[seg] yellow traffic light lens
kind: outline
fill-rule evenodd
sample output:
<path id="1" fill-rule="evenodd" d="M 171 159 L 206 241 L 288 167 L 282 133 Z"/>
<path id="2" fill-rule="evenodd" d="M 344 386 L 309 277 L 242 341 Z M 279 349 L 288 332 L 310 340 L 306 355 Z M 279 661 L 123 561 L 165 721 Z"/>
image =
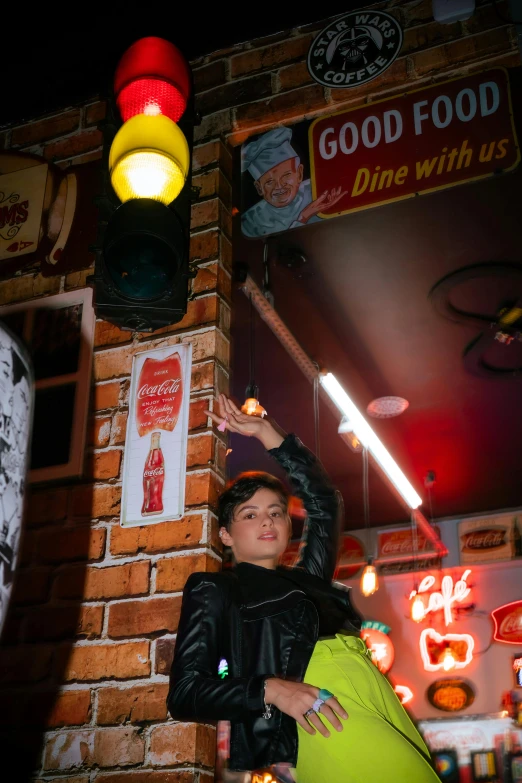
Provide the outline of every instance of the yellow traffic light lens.
<path id="1" fill-rule="evenodd" d="M 176 124 L 164 115 L 151 116 L 145 115 L 137 115 L 125 122 L 114 138 L 109 155 L 109 167 L 112 184 L 117 195 L 123 202 L 137 198 L 150 198 L 165 204 L 171 203 L 179 194 L 186 180 L 190 164 L 190 154 L 185 136 Z"/>
<path id="2" fill-rule="evenodd" d="M 172 157 L 153 151 L 147 150 L 132 152 L 120 159 L 112 172 L 111 180 L 115 191 L 122 202 L 137 198 L 150 198 L 169 205 L 179 194 L 185 182 L 185 176 L 178 163 Z"/>

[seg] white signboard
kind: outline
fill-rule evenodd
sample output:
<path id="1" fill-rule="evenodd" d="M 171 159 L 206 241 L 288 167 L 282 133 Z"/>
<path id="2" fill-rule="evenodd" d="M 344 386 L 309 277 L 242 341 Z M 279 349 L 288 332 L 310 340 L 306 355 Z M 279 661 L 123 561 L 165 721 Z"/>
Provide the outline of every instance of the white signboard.
<path id="1" fill-rule="evenodd" d="M 38 246 L 48 168 L 48 164 L 44 163 L 10 173 L 0 175 L 0 259 L 8 258 L 34 252 Z"/>
<path id="2" fill-rule="evenodd" d="M 192 345 L 173 346 L 143 352 L 134 356 L 131 380 L 131 390 L 124 459 L 121 517 L 121 525 L 125 527 L 157 523 L 182 517 L 184 513 L 186 462 Z"/>

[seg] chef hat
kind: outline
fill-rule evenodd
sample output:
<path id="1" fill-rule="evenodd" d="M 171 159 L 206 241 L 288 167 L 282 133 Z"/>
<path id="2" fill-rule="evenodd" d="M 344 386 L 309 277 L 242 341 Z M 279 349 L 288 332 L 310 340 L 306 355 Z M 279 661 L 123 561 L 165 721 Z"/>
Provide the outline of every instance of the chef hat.
<path id="1" fill-rule="evenodd" d="M 258 139 L 243 146 L 242 153 L 242 171 L 248 170 L 255 181 L 276 165 L 291 158 L 297 158 L 298 154 L 290 143 L 292 136 L 292 129 L 279 127 L 265 133 Z"/>

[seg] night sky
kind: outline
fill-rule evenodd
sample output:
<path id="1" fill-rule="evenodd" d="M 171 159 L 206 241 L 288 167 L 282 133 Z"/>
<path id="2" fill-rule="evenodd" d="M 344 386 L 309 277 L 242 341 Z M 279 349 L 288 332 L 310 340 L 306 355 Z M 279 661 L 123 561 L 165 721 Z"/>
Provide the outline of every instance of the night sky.
<path id="1" fill-rule="evenodd" d="M 305 3 L 284 4 L 268 3 L 252 6 L 248 16 L 233 12 L 237 5 L 189 3 L 186 9 L 179 3 L 119 4 L 119 10 L 105 10 L 109 4 L 91 4 L 69 4 L 62 9 L 56 4 L 41 9 L 35 18 L 19 20 L 8 29 L 4 27 L 0 49 L 2 62 L 3 86 L 0 107 L 0 125 L 22 121 L 106 91 L 120 56 L 133 41 L 146 35 L 159 35 L 172 41 L 191 59 L 230 45 L 317 21 L 322 12 L 314 5 Z M 325 16 L 334 16 L 370 4 L 363 1 L 345 0 L 345 2 L 331 2 L 324 10 Z"/>

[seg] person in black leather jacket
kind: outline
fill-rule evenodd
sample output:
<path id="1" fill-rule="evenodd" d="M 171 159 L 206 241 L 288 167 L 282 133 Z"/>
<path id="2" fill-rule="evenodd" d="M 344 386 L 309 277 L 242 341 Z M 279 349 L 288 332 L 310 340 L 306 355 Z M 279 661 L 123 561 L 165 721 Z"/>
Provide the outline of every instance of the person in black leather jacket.
<path id="1" fill-rule="evenodd" d="M 301 737 L 318 733 L 327 738 L 334 732 L 349 732 L 350 722 L 345 707 L 332 694 L 318 705 L 321 682 L 309 684 L 302 681 L 319 638 L 333 639 L 339 632 L 358 637 L 362 620 L 350 603 L 348 587 L 331 584 L 336 564 L 341 525 L 342 501 L 318 460 L 294 435 L 284 436 L 267 420 L 241 414 L 233 402 L 222 395 L 220 399 L 221 416 L 207 410 L 214 422 L 231 431 L 258 438 L 273 457 L 285 470 L 296 495 L 300 497 L 308 514 L 296 565 L 291 569 L 278 566 L 278 560 L 286 548 L 292 530 L 287 508 L 288 494 L 282 482 L 266 473 L 243 473 L 222 495 L 219 502 L 220 535 L 224 544 L 232 547 L 236 566 L 221 573 L 193 573 L 185 586 L 167 702 L 170 715 L 177 720 L 209 721 L 226 720 L 231 722 L 230 769 L 253 770 L 284 762 L 295 768 L 298 755 L 298 725 Z M 226 663 L 229 675 L 220 677 L 223 672 Z M 356 641 L 366 650 L 359 637 Z"/>

